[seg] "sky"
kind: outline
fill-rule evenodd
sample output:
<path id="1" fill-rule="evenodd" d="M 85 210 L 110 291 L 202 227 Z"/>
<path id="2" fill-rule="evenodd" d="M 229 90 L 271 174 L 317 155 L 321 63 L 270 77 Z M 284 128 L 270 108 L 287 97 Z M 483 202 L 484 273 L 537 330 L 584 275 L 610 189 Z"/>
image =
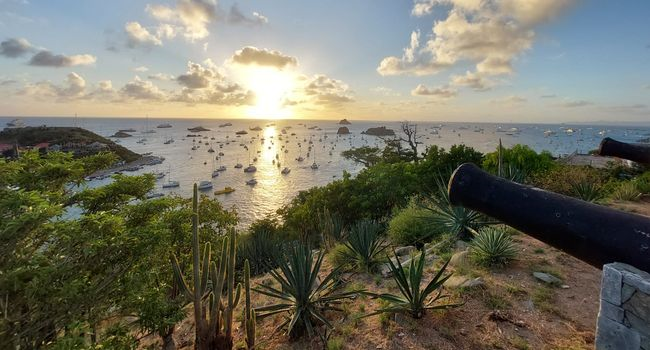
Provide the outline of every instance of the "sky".
<path id="1" fill-rule="evenodd" d="M 267 0 L 226 1 L 216 0 L 0 0 L 0 116 L 91 116 L 114 117 L 289 118 L 504 122 L 650 122 L 650 0 L 357 0 L 345 1 Z"/>

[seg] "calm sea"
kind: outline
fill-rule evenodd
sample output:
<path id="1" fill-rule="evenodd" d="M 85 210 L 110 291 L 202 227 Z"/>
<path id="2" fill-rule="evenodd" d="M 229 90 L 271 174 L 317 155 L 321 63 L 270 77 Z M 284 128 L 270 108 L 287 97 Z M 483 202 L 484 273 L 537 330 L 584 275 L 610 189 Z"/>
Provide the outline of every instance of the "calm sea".
<path id="1" fill-rule="evenodd" d="M 350 120 L 352 124 L 347 126 L 352 134 L 337 137 L 338 121 L 310 120 L 277 120 L 158 119 L 96 118 L 21 118 L 27 126 L 79 126 L 108 137 L 120 129 L 134 129 L 133 136 L 116 140 L 122 145 L 138 153 L 150 153 L 166 158 L 162 164 L 148 167 L 132 173 L 165 172 L 166 176 L 158 181 L 156 192 L 190 196 L 193 183 L 205 180 L 213 182 L 213 189 L 204 193 L 214 196 L 213 191 L 229 186 L 235 189 L 233 193 L 217 196 L 224 206 L 237 208 L 242 226 L 275 211 L 288 202 L 301 190 L 323 185 L 341 177 L 343 172 L 358 173 L 363 167 L 342 158 L 339 154 L 344 150 L 365 145 L 383 147 L 380 138 L 360 134 L 370 127 L 385 126 L 399 132 L 400 122 Z M 454 144 L 465 144 L 483 152 L 494 151 L 500 138 L 504 145 L 525 144 L 538 151 L 547 150 L 557 156 L 595 149 L 605 135 L 628 143 L 649 137 L 650 127 L 552 124 L 521 124 L 418 122 L 418 131 L 422 138 L 422 150 L 433 144 L 447 148 Z M 245 168 L 250 162 L 256 166 L 257 172 L 247 173 L 233 167 L 240 162 Z M 180 181 L 180 187 L 164 190 L 161 185 L 169 179 Z M 191 133 L 186 129 L 202 125 L 211 131 Z M 212 171 L 222 165 L 228 169 L 212 179 Z M 246 181 L 254 178 L 258 181 L 255 186 L 246 185 Z M 292 170 L 286 175 L 279 173 L 285 166 Z M 13 118 L 0 118 L 1 127 Z M 170 123 L 172 128 L 156 128 L 163 123 Z M 92 181 L 91 187 L 110 180 Z M 201 134 L 201 138 L 189 138 L 187 134 Z M 310 168 L 314 161 L 320 166 L 317 170 Z M 248 131 L 247 135 L 235 135 L 240 130 Z M 301 162 L 295 160 L 300 156 L 306 159 Z M 307 156 L 311 140 L 312 151 Z M 229 122 L 232 126 L 218 127 Z M 249 130 L 259 126 L 261 131 Z M 172 137 L 175 142 L 165 144 Z M 152 129 L 156 133 L 144 133 Z M 215 153 L 207 152 L 210 147 Z M 281 167 L 276 167 L 279 160 Z M 196 150 L 191 149 L 200 144 Z"/>

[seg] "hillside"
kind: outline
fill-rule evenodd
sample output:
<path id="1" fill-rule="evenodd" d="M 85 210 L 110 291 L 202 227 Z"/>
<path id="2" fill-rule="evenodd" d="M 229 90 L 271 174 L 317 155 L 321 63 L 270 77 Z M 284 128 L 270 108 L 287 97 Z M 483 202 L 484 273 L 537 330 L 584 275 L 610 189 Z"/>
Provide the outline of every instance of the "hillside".
<path id="1" fill-rule="evenodd" d="M 82 146 L 89 145 L 96 142 L 106 145 L 107 149 L 114 153 L 124 161 L 129 162 L 139 159 L 141 156 L 120 145 L 110 140 L 85 129 L 76 127 L 54 127 L 42 126 L 40 127 L 30 127 L 7 129 L 0 131 L 0 143 L 5 143 L 12 144 L 17 142 L 20 147 L 24 147 L 33 146 L 40 143 L 48 143 L 51 145 L 71 145 L 70 150 L 75 151 L 79 150 L 88 152 L 79 152 L 86 154 L 92 152 Z"/>

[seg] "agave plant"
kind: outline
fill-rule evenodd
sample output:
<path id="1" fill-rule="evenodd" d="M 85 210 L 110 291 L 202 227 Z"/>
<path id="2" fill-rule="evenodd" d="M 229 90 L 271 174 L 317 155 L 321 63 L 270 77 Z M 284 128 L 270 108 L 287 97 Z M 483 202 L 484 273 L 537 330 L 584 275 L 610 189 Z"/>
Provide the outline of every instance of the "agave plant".
<path id="1" fill-rule="evenodd" d="M 490 267 L 495 266 L 504 266 L 510 261 L 515 258 L 517 252 L 510 235 L 503 227 L 486 227 L 475 233 L 475 236 L 470 245 L 470 257 L 476 262 L 481 265 Z"/>
<path id="2" fill-rule="evenodd" d="M 341 216 L 337 213 L 330 213 L 328 209 L 324 207 L 323 211 L 318 214 L 318 222 L 321 232 L 324 245 L 329 248 L 333 247 L 336 243 L 342 240 L 345 235 L 345 229 L 343 220 Z"/>
<path id="3" fill-rule="evenodd" d="M 279 288 L 262 284 L 253 289 L 259 293 L 278 299 L 278 303 L 257 308 L 256 313 L 258 318 L 285 313 L 288 317 L 278 326 L 278 330 L 286 327 L 286 332 L 292 337 L 297 337 L 307 332 L 309 336 L 313 335 L 317 325 L 322 324 L 329 329 L 333 328 L 332 324 L 327 320 L 325 313 L 329 311 L 341 311 L 337 306 L 345 300 L 355 296 L 362 291 L 349 291 L 345 292 L 341 290 L 342 285 L 339 279 L 337 279 L 338 269 L 332 271 L 320 281 L 318 277 L 323 259 L 323 254 L 319 252 L 315 259 L 311 250 L 303 245 L 294 245 L 288 249 L 287 255 L 278 261 L 279 271 L 273 270 L 268 272 L 280 286 Z"/>
<path id="4" fill-rule="evenodd" d="M 575 196 L 576 197 L 584 201 L 591 202 L 595 202 L 602 198 L 602 191 L 600 186 L 593 182 L 587 181 L 582 181 L 572 184 L 572 189 Z"/>
<path id="5" fill-rule="evenodd" d="M 436 302 L 448 297 L 448 295 L 443 295 L 441 288 L 445 281 L 451 277 L 451 274 L 444 276 L 443 275 L 449 261 L 446 262 L 427 285 L 424 289 L 420 288 L 423 276 L 423 271 L 426 259 L 425 252 L 421 252 L 419 259 L 413 258 L 410 262 L 408 267 L 404 268 L 395 253 L 395 258 L 396 264 L 389 260 L 390 268 L 393 277 L 402 295 L 395 295 L 387 293 L 380 294 L 366 293 L 379 298 L 389 303 L 389 305 L 365 316 L 366 317 L 382 313 L 404 313 L 409 315 L 414 318 L 419 319 L 424 315 L 426 310 L 441 309 L 446 309 L 462 305 L 462 303 L 453 303 L 441 304 Z M 437 291 L 436 295 L 430 298 L 430 295 Z"/>
<path id="6" fill-rule="evenodd" d="M 484 215 L 479 212 L 459 206 L 452 205 L 449 199 L 446 183 L 440 175 L 436 179 L 436 189 L 432 195 L 420 201 L 420 205 L 424 208 L 433 212 L 432 223 L 434 225 L 442 227 L 448 232 L 461 239 L 467 239 L 471 238 L 471 230 L 477 230 L 494 222 L 487 219 Z"/>
<path id="7" fill-rule="evenodd" d="M 367 220 L 363 220 L 354 224 L 351 229 L 344 244 L 346 248 L 341 253 L 345 259 L 354 265 L 357 270 L 365 272 L 369 272 L 373 271 L 381 260 L 380 255 L 386 248 L 385 239 L 381 236 L 382 228 L 381 224 L 374 221 Z"/>
<path id="8" fill-rule="evenodd" d="M 627 201 L 637 201 L 641 197 L 641 193 L 638 191 L 637 184 L 631 181 L 623 183 L 617 188 L 612 192 L 612 198 L 616 200 Z"/>
<path id="9" fill-rule="evenodd" d="M 276 257 L 281 251 L 280 247 L 281 243 L 267 230 L 253 231 L 250 234 L 241 236 L 240 242 L 237 247 L 237 265 L 240 269 L 245 260 L 249 261 L 252 275 L 257 275 L 265 273 L 269 270 L 276 268 Z"/>

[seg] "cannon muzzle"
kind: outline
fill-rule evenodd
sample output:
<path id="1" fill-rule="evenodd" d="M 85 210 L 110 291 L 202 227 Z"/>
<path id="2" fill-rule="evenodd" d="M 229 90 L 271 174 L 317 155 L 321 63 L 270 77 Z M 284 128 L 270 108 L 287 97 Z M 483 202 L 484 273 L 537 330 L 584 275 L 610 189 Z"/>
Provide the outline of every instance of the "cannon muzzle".
<path id="1" fill-rule="evenodd" d="M 465 163 L 457 168 L 450 179 L 448 191 L 451 203 L 481 212 L 565 252 L 598 268 L 610 262 L 620 262 L 629 264 L 646 271 L 650 271 L 650 218 L 605 207 L 537 188 L 516 183 L 487 173 L 470 163 Z"/>
<path id="2" fill-rule="evenodd" d="M 628 143 L 617 141 L 608 137 L 602 140 L 597 153 L 602 156 L 611 156 L 629 160 L 644 164 L 650 164 L 650 146 L 641 144 Z"/>

